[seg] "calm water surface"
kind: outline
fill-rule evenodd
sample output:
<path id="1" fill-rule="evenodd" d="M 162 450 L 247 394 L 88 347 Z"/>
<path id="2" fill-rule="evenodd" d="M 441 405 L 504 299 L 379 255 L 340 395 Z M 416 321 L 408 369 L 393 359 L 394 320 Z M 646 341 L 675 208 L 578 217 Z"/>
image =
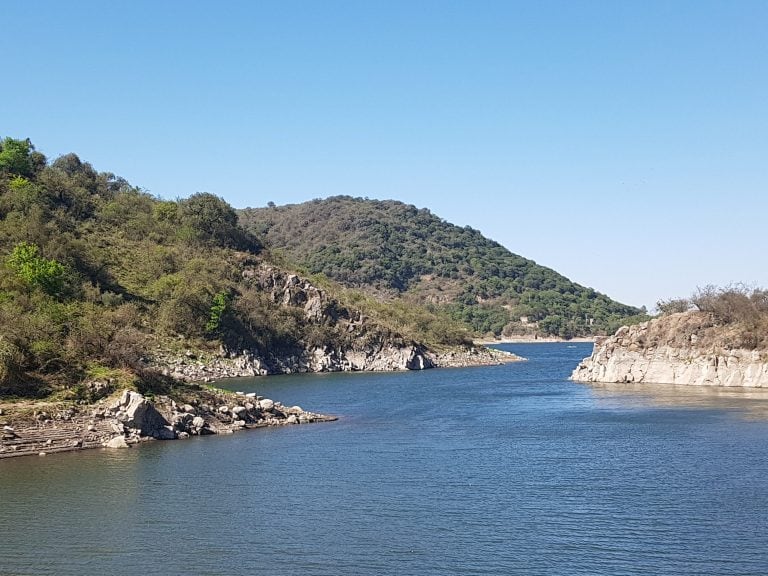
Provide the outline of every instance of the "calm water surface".
<path id="1" fill-rule="evenodd" d="M 236 435 L 151 444 L 125 451 L 96 451 L 0 461 L 0 574 L 182 574 L 423 575 L 768 574 L 768 394 L 666 387 L 589 386 L 566 381 L 571 369 L 591 351 L 591 345 L 537 344 L 504 346 L 529 358 L 530 362 L 497 367 L 386 374 L 305 375 L 232 381 L 228 386 L 340 416 L 336 423 L 243 432 Z"/>

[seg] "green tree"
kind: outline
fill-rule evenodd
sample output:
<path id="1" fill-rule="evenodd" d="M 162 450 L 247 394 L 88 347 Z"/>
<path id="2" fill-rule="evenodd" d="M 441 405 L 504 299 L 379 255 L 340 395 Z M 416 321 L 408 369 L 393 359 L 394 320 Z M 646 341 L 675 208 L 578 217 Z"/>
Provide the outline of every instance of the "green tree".
<path id="1" fill-rule="evenodd" d="M 27 177 L 32 176 L 36 162 L 33 162 L 32 155 L 34 148 L 29 140 L 19 140 L 7 137 L 0 143 L 0 171 L 6 172 Z"/>
<path id="2" fill-rule="evenodd" d="M 222 319 L 228 308 L 229 302 L 229 295 L 225 292 L 221 292 L 214 295 L 212 304 L 210 310 L 208 322 L 206 323 L 205 330 L 207 333 L 212 334 L 218 331 L 221 325 Z"/>
<path id="3" fill-rule="evenodd" d="M 29 285 L 40 288 L 49 295 L 58 295 L 63 291 L 66 269 L 61 263 L 53 259 L 47 259 L 40 256 L 38 246 L 24 241 L 15 246 L 6 261 L 7 266 L 22 280 Z"/>
<path id="4" fill-rule="evenodd" d="M 181 231 L 188 239 L 202 243 L 235 248 L 255 248 L 257 244 L 253 238 L 238 226 L 238 217 L 234 209 L 224 200 L 210 193 L 197 193 L 179 202 Z"/>

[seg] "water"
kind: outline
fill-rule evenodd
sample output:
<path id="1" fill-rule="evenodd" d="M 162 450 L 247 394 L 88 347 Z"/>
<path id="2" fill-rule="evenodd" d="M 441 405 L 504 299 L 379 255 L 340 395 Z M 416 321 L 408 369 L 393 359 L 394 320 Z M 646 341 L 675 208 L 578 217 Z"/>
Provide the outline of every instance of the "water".
<path id="1" fill-rule="evenodd" d="M 566 381 L 571 369 L 590 352 L 590 345 L 535 344 L 505 346 L 531 359 L 526 363 L 495 367 L 386 374 L 307 375 L 233 381 L 229 386 L 341 416 L 339 422 L 243 432 L 235 435 L 150 444 L 132 450 L 86 452 L 0 461 L 0 574 L 188 574 L 417 575 L 768 574 L 768 397 L 765 393 L 665 387 L 589 386 Z"/>

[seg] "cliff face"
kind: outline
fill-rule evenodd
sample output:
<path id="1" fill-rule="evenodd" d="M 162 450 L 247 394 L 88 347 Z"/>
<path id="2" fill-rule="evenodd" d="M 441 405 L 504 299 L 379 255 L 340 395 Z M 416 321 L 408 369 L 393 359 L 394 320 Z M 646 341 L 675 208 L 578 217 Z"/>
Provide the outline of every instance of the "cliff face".
<path id="1" fill-rule="evenodd" d="M 660 383 L 707 386 L 744 387 L 768 387 L 768 350 L 749 350 L 728 346 L 730 328 L 715 325 L 709 315 L 697 312 L 688 312 L 664 317 L 630 327 L 623 327 L 614 335 L 596 343 L 593 354 L 579 365 L 572 374 L 572 380 L 591 382 Z"/>
<path id="2" fill-rule="evenodd" d="M 361 312 L 344 306 L 308 280 L 266 264 L 255 267 L 246 268 L 242 273 L 244 280 L 257 286 L 259 290 L 267 294 L 275 305 L 291 309 L 301 315 L 304 323 L 322 328 L 334 336 L 321 343 L 300 342 L 289 349 L 277 350 L 243 346 L 239 348 L 222 347 L 218 354 L 202 356 L 192 352 L 182 355 L 157 351 L 149 361 L 152 366 L 177 379 L 189 381 L 207 381 L 233 377 L 312 372 L 419 370 L 437 367 L 447 367 L 492 364 L 521 360 L 516 355 L 482 347 L 458 347 L 438 353 L 420 344 L 407 341 L 395 334 L 389 333 L 372 324 Z"/>

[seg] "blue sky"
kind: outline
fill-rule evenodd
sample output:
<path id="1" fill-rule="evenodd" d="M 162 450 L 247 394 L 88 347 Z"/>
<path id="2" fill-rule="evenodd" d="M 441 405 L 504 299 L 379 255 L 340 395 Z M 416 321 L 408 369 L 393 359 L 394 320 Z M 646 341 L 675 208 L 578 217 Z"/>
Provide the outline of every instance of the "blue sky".
<path id="1" fill-rule="evenodd" d="M 652 307 L 659 298 L 689 295 L 697 286 L 743 282 L 768 286 L 765 225 L 768 204 L 768 1 L 563 2 L 411 1 L 133 2 L 4 2 L 3 73 L 0 82 L 0 135 L 29 139 L 51 159 L 68 151 L 157 195 L 172 199 L 205 190 L 222 196 L 235 207 L 293 203 L 335 194 L 396 199 L 429 209 L 450 222 L 475 227 L 512 250 L 624 302 Z"/>

